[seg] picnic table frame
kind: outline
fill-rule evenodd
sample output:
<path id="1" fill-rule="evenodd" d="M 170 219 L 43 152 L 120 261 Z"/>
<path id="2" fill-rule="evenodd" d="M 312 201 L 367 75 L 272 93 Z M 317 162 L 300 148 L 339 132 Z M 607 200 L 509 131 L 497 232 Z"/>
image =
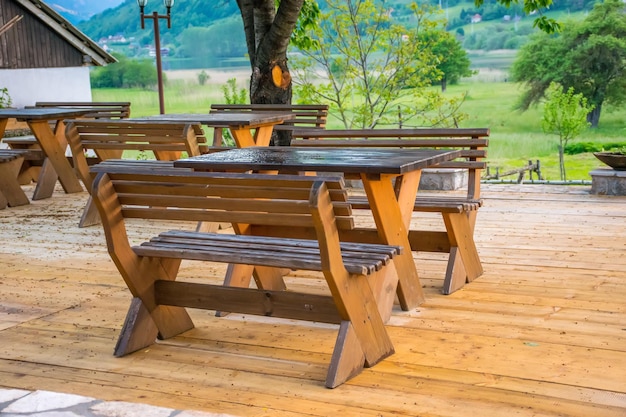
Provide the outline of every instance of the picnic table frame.
<path id="1" fill-rule="evenodd" d="M 201 171 L 271 171 L 285 173 L 312 172 L 339 172 L 345 175 L 358 175 L 362 180 L 376 226 L 375 232 L 380 243 L 401 246 L 406 250 L 394 259 L 396 271 L 391 272 L 395 277 L 387 276 L 379 289 L 383 289 L 397 279 L 397 293 L 402 309 L 409 310 L 424 302 L 424 295 L 412 255 L 408 232 L 422 169 L 458 157 L 460 150 L 428 150 L 341 148 L 255 147 L 242 149 L 236 149 L 174 161 L 174 167 L 183 167 Z M 231 265 L 228 285 L 247 286 L 250 280 L 249 270 L 240 266 Z M 265 285 L 269 289 L 280 289 L 283 284 L 275 279 L 264 279 L 261 271 L 255 271 L 257 284 Z M 352 239 L 372 239 L 371 234 L 365 233 Z M 392 305 L 386 305 L 381 311 L 391 312 Z M 392 304 L 394 299 L 387 299 L 386 303 Z"/>
<path id="2" fill-rule="evenodd" d="M 46 157 L 44 164 L 39 175 L 34 193 L 33 200 L 48 198 L 52 195 L 57 178 L 66 193 L 74 193 L 84 191 L 71 165 L 66 156 L 67 142 L 65 135 L 64 119 L 81 117 L 86 114 L 93 112 L 93 108 L 88 107 L 80 108 L 51 108 L 0 109 L 0 137 L 3 136 L 9 119 L 14 118 L 20 121 L 25 121 L 35 137 Z M 50 127 L 50 122 L 55 122 L 54 128 Z"/>

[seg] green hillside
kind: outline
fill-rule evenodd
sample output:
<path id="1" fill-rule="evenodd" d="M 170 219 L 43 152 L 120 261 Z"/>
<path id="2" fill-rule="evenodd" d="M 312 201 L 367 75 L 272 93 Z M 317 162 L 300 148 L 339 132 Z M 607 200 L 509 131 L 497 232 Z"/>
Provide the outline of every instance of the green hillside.
<path id="1" fill-rule="evenodd" d="M 164 20 L 160 20 L 161 46 L 165 48 L 164 65 L 166 69 L 205 68 L 227 65 L 246 65 L 246 48 L 242 25 L 237 4 L 232 0 L 218 0 L 210 3 L 205 0 L 189 0 L 175 3 L 172 9 L 171 28 L 167 28 Z M 476 8 L 473 1 L 453 0 L 428 0 L 431 6 L 439 9 L 442 17 L 448 20 L 447 30 L 457 35 L 466 50 L 491 51 L 505 49 L 519 49 L 537 29 L 531 27 L 535 16 L 526 16 L 520 6 L 513 4 L 509 9 L 491 0 L 487 0 L 483 6 Z M 112 51 L 132 57 L 148 57 L 154 42 L 151 19 L 146 20 L 146 30 L 140 28 L 139 10 L 135 0 L 127 0 L 116 8 L 107 10 L 78 25 L 80 29 L 90 37 Z M 546 15 L 562 20 L 581 17 L 594 6 L 595 0 L 566 0 L 553 5 Z M 388 4 L 394 18 L 397 22 L 410 26 L 415 24 L 413 13 L 409 8 L 410 0 L 397 0 Z M 512 58 L 497 54 L 491 54 L 487 68 L 507 69 Z M 160 3 L 148 5 L 145 13 L 150 14 L 154 11 L 165 15 L 165 7 Z M 484 68 L 484 57 L 472 53 L 473 68 Z"/>

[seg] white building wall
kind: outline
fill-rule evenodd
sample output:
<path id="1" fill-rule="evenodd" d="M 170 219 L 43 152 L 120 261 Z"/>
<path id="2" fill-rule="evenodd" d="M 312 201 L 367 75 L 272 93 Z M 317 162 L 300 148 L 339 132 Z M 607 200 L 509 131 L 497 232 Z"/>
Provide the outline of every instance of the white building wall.
<path id="1" fill-rule="evenodd" d="M 89 73 L 89 67 L 67 67 L 60 68 L 8 69 L 0 69 L 0 88 L 7 88 L 12 101 L 12 107 L 21 108 L 34 105 L 38 101 L 92 101 Z"/>

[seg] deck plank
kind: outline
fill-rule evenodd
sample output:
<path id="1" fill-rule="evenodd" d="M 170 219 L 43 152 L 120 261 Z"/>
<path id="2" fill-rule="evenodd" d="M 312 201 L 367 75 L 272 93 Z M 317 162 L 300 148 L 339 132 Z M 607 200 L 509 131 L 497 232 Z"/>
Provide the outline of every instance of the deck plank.
<path id="1" fill-rule="evenodd" d="M 241 416 L 431 416 L 436 417 L 497 416 L 626 416 L 626 384 L 623 377 L 626 361 L 626 198 L 588 195 L 588 187 L 512 186 L 484 184 L 485 206 L 479 211 L 476 240 L 486 273 L 450 296 L 439 294 L 446 261 L 442 254 L 415 254 L 427 302 L 407 313 L 395 307 L 388 329 L 397 353 L 333 391 L 322 387 L 335 331 L 334 326 L 234 315 L 218 318 L 208 311 L 191 311 L 196 328 L 126 357 L 116 358 L 111 354 L 131 297 L 106 253 L 102 231 L 97 227 L 79 229 L 77 225 L 87 193 L 67 195 L 58 189 L 51 199 L 0 211 L 0 387 L 60 391 L 110 400 L 142 402 L 164 407 L 226 413 Z M 186 279 L 221 282 L 226 267 L 189 261 L 181 273 Z M 288 287 L 324 293 L 323 278 L 313 273 L 293 273 L 287 279 Z M 442 227 L 438 218 L 418 213 L 412 222 L 427 227 Z M 149 227 L 130 231 L 137 242 L 156 231 Z M 365 212 L 357 217 L 364 225 L 371 221 Z"/>

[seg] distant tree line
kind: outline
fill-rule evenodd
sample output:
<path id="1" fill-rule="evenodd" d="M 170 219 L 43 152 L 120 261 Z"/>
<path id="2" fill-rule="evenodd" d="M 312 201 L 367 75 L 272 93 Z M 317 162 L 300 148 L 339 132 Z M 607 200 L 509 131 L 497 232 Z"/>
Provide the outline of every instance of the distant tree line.
<path id="1" fill-rule="evenodd" d="M 97 67 L 92 70 L 90 74 L 92 88 L 151 88 L 157 85 L 157 75 L 154 66 L 153 61 L 149 59 L 140 59 L 142 60 L 131 59 L 119 54 L 113 54 L 118 59 L 117 63 L 101 67 Z"/>

